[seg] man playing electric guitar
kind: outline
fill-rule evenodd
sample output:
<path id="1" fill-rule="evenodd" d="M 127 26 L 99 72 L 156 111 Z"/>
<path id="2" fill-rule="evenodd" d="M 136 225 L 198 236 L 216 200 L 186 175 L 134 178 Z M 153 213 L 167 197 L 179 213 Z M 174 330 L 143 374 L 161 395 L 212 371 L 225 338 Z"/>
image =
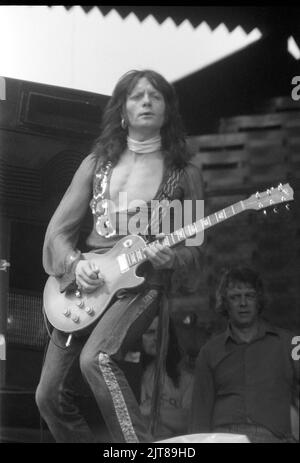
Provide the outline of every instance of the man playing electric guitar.
<path id="1" fill-rule="evenodd" d="M 127 224 L 144 205 L 155 199 L 160 201 L 178 199 L 182 204 L 185 199 L 196 201 L 203 199 L 202 179 L 199 170 L 190 163 L 177 106 L 177 102 L 173 87 L 157 72 L 147 71 L 130 71 L 119 80 L 103 116 L 101 135 L 96 142 L 92 153 L 83 160 L 50 222 L 46 233 L 43 252 L 43 262 L 46 273 L 56 278 L 61 293 L 76 289 L 80 307 L 80 295 L 94 293 L 105 285 L 104 269 L 93 259 L 87 259 L 77 247 L 81 226 L 88 210 L 93 214 L 93 227 L 85 242 L 91 252 L 104 254 L 113 248 L 129 231 L 124 232 L 124 219 Z M 111 435 L 112 442 L 152 442 L 151 430 L 146 428 L 136 399 L 118 363 L 135 344 L 159 312 L 162 320 L 166 320 L 160 299 L 174 269 L 194 274 L 200 273 L 201 249 L 197 246 L 186 246 L 182 244 L 172 249 L 162 244 L 144 249 L 148 260 L 141 269 L 146 279 L 144 285 L 116 294 L 106 311 L 92 324 L 88 332 L 76 333 L 69 343 L 69 334 L 57 328 L 53 330 L 36 395 L 36 400 L 41 414 L 57 442 L 98 442 L 76 405 L 75 398 L 76 375 L 82 374 L 93 394 Z M 79 323 L 79 316 L 70 313 L 67 308 L 63 316 L 76 329 Z M 92 316 L 92 309 L 85 307 L 86 312 Z M 110 208 L 113 203 L 114 221 Z M 134 208 L 127 207 L 134 201 Z"/>

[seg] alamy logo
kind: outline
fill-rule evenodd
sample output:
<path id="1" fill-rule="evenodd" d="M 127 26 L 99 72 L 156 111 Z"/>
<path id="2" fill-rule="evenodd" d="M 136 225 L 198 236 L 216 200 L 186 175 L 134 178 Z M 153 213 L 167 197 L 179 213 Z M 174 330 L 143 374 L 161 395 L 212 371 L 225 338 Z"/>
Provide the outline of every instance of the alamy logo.
<path id="1" fill-rule="evenodd" d="M 296 86 L 292 89 L 291 96 L 294 101 L 299 101 L 300 99 L 300 76 L 294 76 L 292 80 L 292 85 L 294 85 Z"/>
<path id="2" fill-rule="evenodd" d="M 0 100 L 6 100 L 6 84 L 5 79 L 4 77 L 0 77 Z"/>
<path id="3" fill-rule="evenodd" d="M 184 205 L 177 199 L 170 201 L 165 200 L 161 201 L 155 200 L 150 201 L 150 204 L 142 200 L 128 201 L 127 192 L 120 192 L 118 203 L 124 206 L 120 212 L 113 201 L 105 199 L 102 203 L 100 209 L 104 211 L 98 218 L 96 228 L 100 235 L 106 236 L 107 232 L 107 227 L 119 235 L 125 236 L 129 234 L 144 234 L 146 230 L 148 234 L 155 235 L 162 233 L 166 235 L 171 235 L 172 229 L 177 236 L 179 240 L 185 240 L 186 246 L 199 246 L 203 243 L 204 237 L 204 232 L 201 221 L 204 215 L 204 200 L 199 200 L 193 201 L 188 199 L 183 201 Z"/>
<path id="4" fill-rule="evenodd" d="M 292 339 L 292 344 L 296 346 L 292 349 L 292 356 L 293 360 L 300 360 L 300 336 L 294 336 Z"/>

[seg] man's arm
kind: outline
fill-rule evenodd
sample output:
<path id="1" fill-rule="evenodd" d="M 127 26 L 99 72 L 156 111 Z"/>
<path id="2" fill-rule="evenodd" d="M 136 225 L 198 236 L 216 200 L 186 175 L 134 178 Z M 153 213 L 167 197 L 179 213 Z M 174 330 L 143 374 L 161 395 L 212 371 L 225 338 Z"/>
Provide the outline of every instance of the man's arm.
<path id="1" fill-rule="evenodd" d="M 71 183 L 52 217 L 48 226 L 45 237 L 43 249 L 43 263 L 45 271 L 50 275 L 54 275 L 60 278 L 60 288 L 62 292 L 75 278 L 74 269 L 76 264 L 81 258 L 81 252 L 76 248 L 82 221 L 87 211 L 91 199 L 93 175 L 96 159 L 90 154 L 83 161 L 76 172 Z"/>

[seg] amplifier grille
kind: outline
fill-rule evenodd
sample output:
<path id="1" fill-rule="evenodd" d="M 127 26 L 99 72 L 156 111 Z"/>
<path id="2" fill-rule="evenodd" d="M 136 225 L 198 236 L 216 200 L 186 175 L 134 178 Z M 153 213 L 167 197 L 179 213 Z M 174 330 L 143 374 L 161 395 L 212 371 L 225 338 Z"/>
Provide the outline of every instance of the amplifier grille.
<path id="1" fill-rule="evenodd" d="M 33 347 L 41 350 L 47 342 L 48 336 L 44 323 L 42 308 L 42 295 L 29 295 L 10 292 L 8 299 L 7 333 L 7 342 L 11 344 L 20 344 L 24 346 Z"/>

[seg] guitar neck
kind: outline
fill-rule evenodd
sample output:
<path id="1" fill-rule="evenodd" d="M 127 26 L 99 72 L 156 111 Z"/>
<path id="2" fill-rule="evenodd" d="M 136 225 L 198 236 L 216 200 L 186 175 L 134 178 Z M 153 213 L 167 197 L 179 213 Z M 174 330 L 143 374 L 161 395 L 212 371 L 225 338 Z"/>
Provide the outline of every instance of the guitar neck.
<path id="1" fill-rule="evenodd" d="M 183 227 L 165 236 L 163 240 L 156 240 L 149 244 L 145 247 L 128 253 L 127 256 L 129 267 L 138 265 L 148 260 L 148 258 L 143 251 L 147 248 L 155 247 L 158 242 L 159 242 L 165 246 L 172 247 L 189 238 L 191 238 L 207 229 L 216 225 L 242 212 L 247 209 L 243 201 L 236 203 L 197 221 Z"/>

